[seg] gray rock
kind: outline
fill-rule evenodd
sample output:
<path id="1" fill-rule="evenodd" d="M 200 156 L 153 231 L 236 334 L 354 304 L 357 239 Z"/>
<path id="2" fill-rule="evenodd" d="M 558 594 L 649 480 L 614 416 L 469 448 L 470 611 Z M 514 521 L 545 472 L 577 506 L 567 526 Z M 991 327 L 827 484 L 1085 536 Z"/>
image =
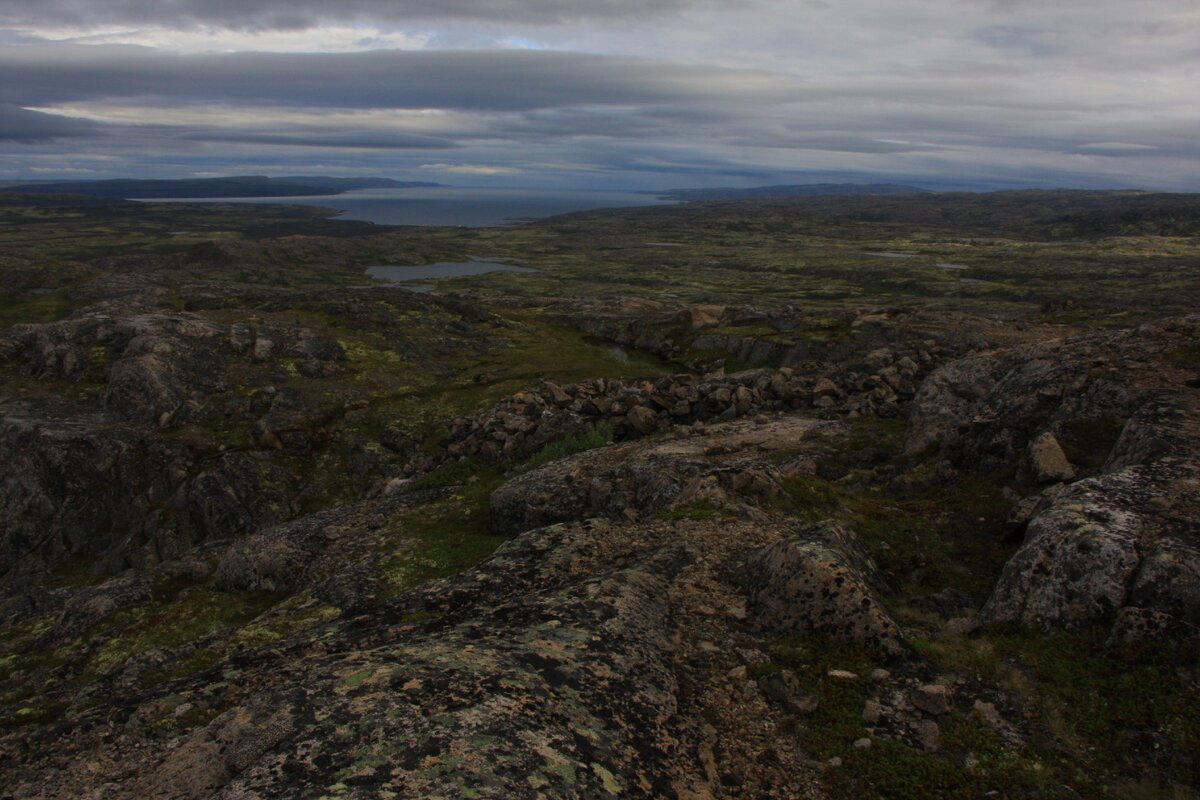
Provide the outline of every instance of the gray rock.
<path id="1" fill-rule="evenodd" d="M 658 416 L 651 410 L 644 406 L 635 406 L 627 412 L 626 419 L 630 426 L 640 435 L 647 435 L 652 433 L 658 428 Z"/>
<path id="2" fill-rule="evenodd" d="M 924 719 L 913 722 L 912 729 L 914 738 L 917 745 L 926 753 L 938 751 L 940 745 L 940 729 L 937 723 L 932 720 Z"/>
<path id="3" fill-rule="evenodd" d="M 1007 565 L 995 591 L 980 615 L 986 622 L 1015 622 L 1038 626 L 1048 631 L 1102 623 L 1113 624 L 1114 642 L 1154 641 L 1170 632 L 1169 642 L 1194 651 L 1200 644 L 1196 631 L 1200 625 L 1200 525 L 1200 466 L 1192 456 L 1200 438 L 1200 411 L 1190 406 L 1150 405 L 1129 421 L 1108 462 L 1106 474 L 1074 483 L 1056 496 L 1050 506 L 1030 521 L 1023 546 Z"/>
<path id="4" fill-rule="evenodd" d="M 792 633 L 830 635 L 878 648 L 889 655 L 900 655 L 906 652 L 901 630 L 879 602 L 871 585 L 881 582 L 876 569 L 851 532 L 838 523 L 826 522 L 807 528 L 797 537 L 775 544 L 752 557 L 747 566 L 747 584 L 752 618 L 765 628 Z"/>

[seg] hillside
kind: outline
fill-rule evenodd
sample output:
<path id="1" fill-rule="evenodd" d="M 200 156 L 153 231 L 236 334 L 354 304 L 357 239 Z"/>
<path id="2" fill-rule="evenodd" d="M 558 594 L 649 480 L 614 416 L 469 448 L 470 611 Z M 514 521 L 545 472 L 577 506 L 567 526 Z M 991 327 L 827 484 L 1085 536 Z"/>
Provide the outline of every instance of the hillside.
<path id="1" fill-rule="evenodd" d="M 338 221 L 319 209 L 274 205 L 138 203 L 42 194 L 0 194 L 0 477 L 0 792 L 14 798 L 452 797 L 525 798 L 1190 798 L 1200 789 L 1200 297 L 1200 199 L 1186 194 L 1043 192 L 768 198 L 586 212 L 499 228 L 396 228 Z M 425 282 L 419 292 L 369 279 L 366 267 L 504 258 L 535 269 Z"/>

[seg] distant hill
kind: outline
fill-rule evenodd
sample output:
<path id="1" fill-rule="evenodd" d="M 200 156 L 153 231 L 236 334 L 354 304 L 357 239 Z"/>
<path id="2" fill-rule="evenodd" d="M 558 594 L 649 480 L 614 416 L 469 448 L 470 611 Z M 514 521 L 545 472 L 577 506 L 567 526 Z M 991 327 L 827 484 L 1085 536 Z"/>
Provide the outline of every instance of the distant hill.
<path id="1" fill-rule="evenodd" d="M 233 176 L 214 178 L 149 180 L 135 179 L 59 182 L 44 182 L 7 186 L 6 191 L 37 193 L 70 194 L 122 199 L 284 197 L 340 194 L 353 189 L 435 186 L 440 184 L 417 182 L 402 182 L 381 178 L 341 178 L 322 176 L 306 176 L 273 178 L 266 176 Z"/>
<path id="2" fill-rule="evenodd" d="M 690 189 L 676 189 L 668 191 L 664 196 L 683 201 L 724 200 L 771 197 L 817 196 L 826 195 L 882 195 L 924 193 L 929 191 L 918 187 L 896 184 L 885 184 L 819 183 L 817 184 L 779 185 L 745 188 L 721 187 Z"/>
<path id="3" fill-rule="evenodd" d="M 325 176 L 286 176 L 269 179 L 275 182 L 325 187 L 345 191 L 361 189 L 438 187 L 443 185 L 435 182 L 405 181 L 398 181 L 386 178 L 354 177 L 341 178 Z"/>

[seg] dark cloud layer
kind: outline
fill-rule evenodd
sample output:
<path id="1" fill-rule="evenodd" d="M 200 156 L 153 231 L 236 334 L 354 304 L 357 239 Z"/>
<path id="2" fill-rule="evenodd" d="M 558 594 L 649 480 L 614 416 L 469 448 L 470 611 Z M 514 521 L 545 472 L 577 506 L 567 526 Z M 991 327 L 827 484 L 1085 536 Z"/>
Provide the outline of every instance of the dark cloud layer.
<path id="1" fill-rule="evenodd" d="M 599 182 L 653 188 L 671 175 L 703 184 L 705 175 L 784 183 L 798 173 L 999 185 L 1059 183 L 1200 188 L 1199 8 L 1190 0 L 1060 0 L 731 0 L 253 0 L 0 0 L 0 142 L 0 176 L 76 170 L 103 174 L 286 171 L 321 163 L 329 170 L 409 177 L 502 176 L 513 181 Z"/>
<path id="2" fill-rule="evenodd" d="M 112 24 L 135 25 L 199 25 L 258 30 L 307 28 L 331 19 L 383 21 L 401 24 L 433 20 L 463 20 L 497 22 L 518 22 L 551 25 L 591 19 L 644 18 L 649 15 L 676 11 L 684 7 L 713 5 L 705 0 L 485 0 L 299 0 L 111 0 L 101 3 L 84 0 L 0 0 L 0 22 L 14 27 L 52 25 L 88 26 Z"/>
<path id="3" fill-rule="evenodd" d="M 375 108 L 450 108 L 495 111 L 527 110 L 585 103 L 617 105 L 681 102 L 778 102 L 795 97 L 797 87 L 780 77 L 765 73 L 557 52 L 502 51 L 385 51 L 327 54 L 234 53 L 230 54 L 176 55 L 140 47 L 55 45 L 16 47 L 0 53 L 0 73 L 13 77 L 0 85 L 0 101 L 29 106 L 99 99 L 142 97 L 176 98 L 189 102 L 254 103 L 302 107 Z"/>
<path id="4" fill-rule="evenodd" d="M 64 138 L 72 138 L 97 135 L 100 126 L 88 120 L 75 119 L 28 110 L 12 104 L 0 103 L 0 141 L 22 142 L 27 143 L 47 142 Z"/>

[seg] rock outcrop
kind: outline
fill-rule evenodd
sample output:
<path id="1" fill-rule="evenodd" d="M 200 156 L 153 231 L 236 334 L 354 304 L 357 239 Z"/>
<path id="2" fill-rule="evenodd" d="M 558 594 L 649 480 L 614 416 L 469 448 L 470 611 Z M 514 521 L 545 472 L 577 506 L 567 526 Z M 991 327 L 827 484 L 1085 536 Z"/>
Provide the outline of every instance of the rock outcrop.
<path id="1" fill-rule="evenodd" d="M 924 383 L 913 404 L 907 447 L 917 451 L 937 443 L 953 466 L 982 471 L 1017 464 L 1033 482 L 1068 482 L 1077 477 L 1056 436 L 1077 422 L 1106 418 L 1127 420 L 1119 437 L 1093 476 L 1031 496 L 1014 507 L 1014 521 L 1027 523 L 1024 542 L 1005 570 L 981 617 L 984 621 L 1031 625 L 1050 631 L 1104 624 L 1111 627 L 1113 643 L 1144 644 L 1165 640 L 1191 653 L 1200 653 L 1200 466 L 1200 397 L 1186 384 L 1191 372 L 1176 357 L 1200 337 L 1200 316 L 1147 324 L 1133 331 L 1098 334 L 979 356 L 942 366 Z"/>
<path id="2" fill-rule="evenodd" d="M 732 776 L 749 795 L 767 798 L 813 797 L 813 777 L 800 752 L 773 732 L 785 710 L 752 683 L 735 683 L 727 676 L 739 666 L 746 605 L 739 586 L 728 582 L 748 553 L 787 533 L 784 529 L 747 523 L 680 520 L 633 526 L 599 522 L 553 526 L 523 533 L 478 567 L 277 645 L 273 653 L 175 682 L 158 694 L 129 696 L 116 719 L 85 711 L 55 733 L 56 748 L 35 745 L 38 760 L 10 771 L 9 793 L 18 798 L 261 796 L 319 793 L 336 781 L 345 797 L 454 795 L 467 786 L 478 796 L 655 797 L 717 793 Z M 221 688 L 223 670 L 236 670 L 236 691 Z M 146 767 L 133 771 L 122 766 L 134 758 Z"/>
<path id="3" fill-rule="evenodd" d="M 807 527 L 798 537 L 776 543 L 751 557 L 746 569 L 752 617 L 771 629 L 787 633 L 833 636 L 871 647 L 893 656 L 903 655 L 906 650 L 899 627 L 879 601 L 879 591 L 884 588 L 882 577 L 851 531 L 836 522 Z"/>
<path id="4" fill-rule="evenodd" d="M 25 402 L 0 403 L 0 450 L 8 466 L 0 480 L 0 564 L 0 592 L 15 590 L 74 557 L 86 557 L 98 573 L 114 573 L 130 566 L 144 566 L 181 555 L 202 541 L 232 537 L 280 520 L 293 512 L 289 488 L 292 475 L 247 453 L 229 452 L 199 464 L 186 446 L 150 437 L 144 431 L 103 414 L 56 417 L 35 413 Z"/>
<path id="5" fill-rule="evenodd" d="M 781 416 L 761 421 L 744 420 L 686 432 L 660 441 L 626 443 L 590 451 L 557 461 L 511 480 L 494 492 L 490 502 L 490 525 L 494 532 L 510 535 L 551 523 L 603 516 L 615 519 L 633 519 L 692 503 L 703 503 L 716 509 L 734 503 L 759 502 L 778 493 L 781 471 L 766 457 L 771 453 L 798 451 L 845 431 L 841 424 L 798 417 Z"/>
<path id="6" fill-rule="evenodd" d="M 737 419 L 769 412 L 807 409 L 854 418 L 866 416 L 890 418 L 900 416 L 902 404 L 915 393 L 917 368 L 905 366 L 902 372 L 892 367 L 890 372 L 861 376 L 858 372 L 819 377 L 805 376 L 790 368 L 749 370 L 727 375 L 720 372 L 699 376 L 681 374 L 641 381 L 596 380 L 562 386 L 547 381 L 536 391 L 522 391 L 469 418 L 456 419 L 442 444 L 446 450 L 440 456 L 416 459 L 407 466 L 409 474 L 430 469 L 438 463 L 470 455 L 489 462 L 525 457 L 558 440 L 582 433 L 595 424 L 610 424 L 617 440 L 639 438 L 680 425 Z"/>
<path id="7" fill-rule="evenodd" d="M 1006 567 L 995 592 L 981 613 L 986 621 L 1031 624 L 1050 631 L 1099 624 L 1111 625 L 1113 643 L 1171 645 L 1200 656 L 1200 464 L 1195 455 L 1200 444 L 1200 410 L 1194 401 L 1179 397 L 1173 405 L 1153 403 L 1129 420 L 1101 475 L 1076 482 L 1058 493 L 1050 504 L 1029 522 L 1023 546 Z"/>

